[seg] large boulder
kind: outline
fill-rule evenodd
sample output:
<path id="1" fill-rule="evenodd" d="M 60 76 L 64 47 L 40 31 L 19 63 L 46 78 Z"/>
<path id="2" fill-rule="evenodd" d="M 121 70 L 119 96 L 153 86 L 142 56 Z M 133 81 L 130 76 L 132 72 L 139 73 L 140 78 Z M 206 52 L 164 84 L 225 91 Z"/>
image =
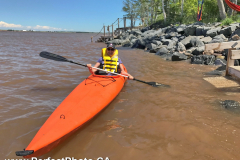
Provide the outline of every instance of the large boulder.
<path id="1" fill-rule="evenodd" d="M 187 56 L 183 54 L 178 52 L 174 52 L 172 56 L 172 61 L 176 61 L 187 60 L 188 57 Z"/>
<path id="2" fill-rule="evenodd" d="M 193 36 L 196 36 L 196 30 L 197 26 L 193 25 L 191 25 L 189 26 L 184 29 L 184 34 L 187 36 L 191 36 L 189 35 Z"/>
<path id="3" fill-rule="evenodd" d="M 211 43 L 219 43 L 228 41 L 228 40 L 223 34 L 219 34 L 221 35 L 218 35 L 214 37 L 213 37 L 212 41 L 208 42 Z"/>
<path id="4" fill-rule="evenodd" d="M 161 55 L 159 56 L 166 54 L 170 53 L 169 52 L 166 48 L 167 47 L 163 47 L 159 49 L 156 53 L 156 55 Z"/>
<path id="5" fill-rule="evenodd" d="M 192 36 L 189 36 L 180 41 L 186 48 L 192 47 L 192 44 L 190 42 L 192 38 Z"/>
<path id="6" fill-rule="evenodd" d="M 234 31 L 236 30 L 237 26 L 235 25 L 231 25 L 233 26 L 229 26 L 220 30 L 219 34 L 223 34 L 226 38 L 227 37 L 231 36 Z"/>
<path id="7" fill-rule="evenodd" d="M 217 28 L 211 29 L 207 31 L 206 35 L 212 37 L 216 37 L 214 36 L 218 35 L 219 31 L 220 33 L 221 27 L 219 27 Z"/>

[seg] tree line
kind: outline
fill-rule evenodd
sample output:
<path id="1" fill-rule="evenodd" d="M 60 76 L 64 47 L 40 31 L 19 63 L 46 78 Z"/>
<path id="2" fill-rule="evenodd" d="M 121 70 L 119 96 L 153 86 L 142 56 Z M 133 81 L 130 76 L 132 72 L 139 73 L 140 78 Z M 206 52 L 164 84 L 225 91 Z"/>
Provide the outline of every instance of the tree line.
<path id="1" fill-rule="evenodd" d="M 160 23 L 168 25 L 178 23 L 184 24 L 188 24 L 193 23 L 197 21 L 197 15 L 201 8 L 202 3 L 203 4 L 202 11 L 202 18 L 201 22 L 205 23 L 209 23 L 216 22 L 223 20 L 228 17 L 238 17 L 238 13 L 227 6 L 224 0 L 203 0 L 187 0 L 124 0 L 122 10 L 127 14 L 125 15 L 128 19 L 132 19 L 134 25 L 140 25 L 147 26 L 151 25 L 155 23 Z M 234 3 L 237 4 L 237 0 L 229 0 Z M 136 20 L 140 21 L 140 24 L 135 24 Z"/>

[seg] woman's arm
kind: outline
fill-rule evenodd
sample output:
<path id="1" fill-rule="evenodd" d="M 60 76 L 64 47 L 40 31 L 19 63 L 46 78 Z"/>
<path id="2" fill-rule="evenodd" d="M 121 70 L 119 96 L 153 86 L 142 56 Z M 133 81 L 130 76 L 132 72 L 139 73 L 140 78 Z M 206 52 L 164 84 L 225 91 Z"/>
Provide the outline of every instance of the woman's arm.
<path id="1" fill-rule="evenodd" d="M 129 76 L 129 79 L 134 79 L 134 77 L 129 74 L 125 71 L 124 70 L 123 64 L 122 63 L 120 64 L 121 74 L 123 74 Z"/>

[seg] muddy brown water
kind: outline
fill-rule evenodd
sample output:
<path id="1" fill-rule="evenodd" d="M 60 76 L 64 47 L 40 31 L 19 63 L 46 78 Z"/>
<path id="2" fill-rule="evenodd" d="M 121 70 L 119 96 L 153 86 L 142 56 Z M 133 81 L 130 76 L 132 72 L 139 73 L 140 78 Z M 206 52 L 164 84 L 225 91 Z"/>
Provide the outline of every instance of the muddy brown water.
<path id="1" fill-rule="evenodd" d="M 170 85 L 172 88 L 157 88 L 135 81 L 129 80 L 116 98 L 99 114 L 56 148 L 40 158 L 51 157 L 55 159 L 69 157 L 95 159 L 99 157 L 108 157 L 112 160 L 122 160 L 147 159 L 156 160 L 160 159 L 169 160 L 210 160 L 214 159 L 219 160 L 240 159 L 240 115 L 227 111 L 219 105 L 219 101 L 228 99 L 239 101 L 240 97 L 238 93 L 228 90 L 218 89 L 203 79 L 205 77 L 203 73 L 217 69 L 213 66 L 193 65 L 186 62 L 176 62 L 164 61 L 158 56 L 139 50 L 133 50 L 128 48 L 118 47 L 120 56 L 129 73 L 141 80 L 157 82 Z M 73 64 L 49 60 L 39 57 L 40 51 L 47 51 L 61 55 L 76 62 L 95 64 L 101 53 L 101 49 L 106 45 L 102 43 L 91 43 L 89 38 L 95 34 L 83 33 L 48 33 L 26 32 L 0 32 L 0 97 L 1 101 L 0 106 L 0 155 L 1 159 L 16 159 L 15 152 L 26 148 L 41 126 L 55 109 L 73 89 L 90 74 L 86 68 Z"/>

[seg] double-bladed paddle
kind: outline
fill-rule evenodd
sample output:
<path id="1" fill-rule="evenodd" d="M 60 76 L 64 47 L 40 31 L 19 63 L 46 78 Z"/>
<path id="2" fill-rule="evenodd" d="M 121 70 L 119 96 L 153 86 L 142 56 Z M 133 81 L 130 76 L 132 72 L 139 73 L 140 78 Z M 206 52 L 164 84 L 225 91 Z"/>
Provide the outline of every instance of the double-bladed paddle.
<path id="1" fill-rule="evenodd" d="M 42 51 L 40 54 L 41 57 L 57 61 L 66 62 L 68 62 L 79 65 L 86 67 L 87 67 L 87 65 L 74 62 L 70 60 L 69 60 L 66 58 L 56 54 L 45 51 Z M 163 86 L 164 87 L 171 87 L 168 85 L 166 85 L 155 82 L 146 82 L 135 78 L 132 80 L 136 80 L 136 81 L 144 83 L 152 86 L 155 87 Z M 93 68 L 94 68 L 98 70 L 104 71 L 108 73 L 111 73 L 117 75 L 124 76 L 122 77 L 127 77 L 128 79 L 128 76 L 116 73 L 115 73 L 101 69 L 100 68 L 92 67 Z"/>

